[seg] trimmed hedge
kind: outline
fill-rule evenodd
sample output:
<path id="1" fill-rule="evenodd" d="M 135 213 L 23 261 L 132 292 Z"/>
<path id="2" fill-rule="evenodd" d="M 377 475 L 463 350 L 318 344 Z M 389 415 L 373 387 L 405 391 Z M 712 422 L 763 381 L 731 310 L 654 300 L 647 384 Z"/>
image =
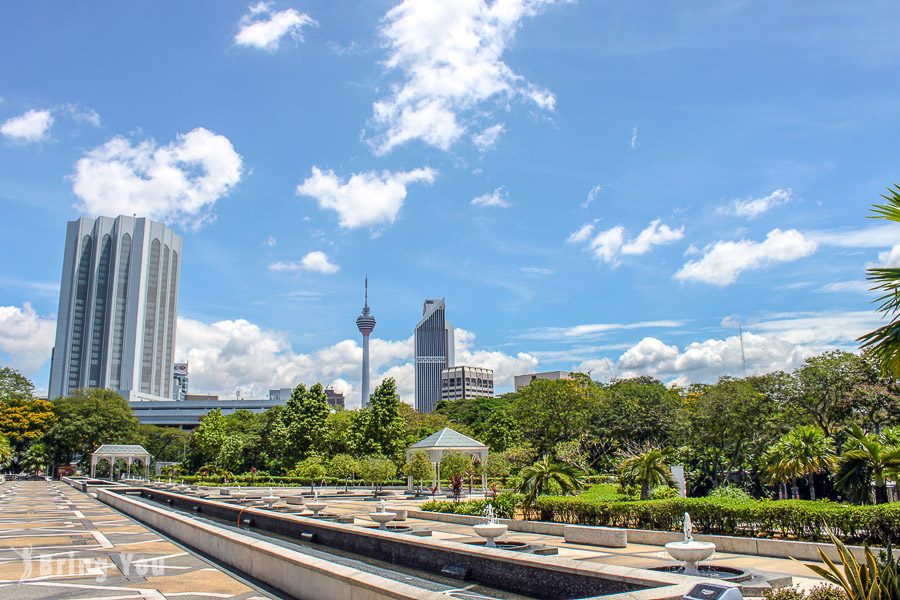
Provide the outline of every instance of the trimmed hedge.
<path id="1" fill-rule="evenodd" d="M 495 499 L 485 500 L 471 500 L 458 502 L 450 501 L 430 501 L 421 505 L 420 509 L 425 511 L 474 516 L 481 516 L 488 502 L 493 504 L 497 517 L 510 519 L 515 517 L 516 509 L 521 505 L 522 495 L 506 493 L 498 495 Z"/>
<path id="2" fill-rule="evenodd" d="M 226 478 L 220 475 L 214 475 L 202 476 L 198 475 L 188 476 L 173 476 L 172 481 L 182 481 L 188 484 L 217 485 L 237 485 L 249 487 L 271 487 L 285 485 L 307 486 L 312 485 L 325 485 L 335 487 L 343 487 L 347 481 L 343 478 L 329 477 L 328 476 L 312 480 L 308 478 L 288 476 L 261 476 L 251 477 L 247 475 L 239 475 Z M 372 484 L 358 479 L 350 479 L 349 486 L 367 486 Z M 398 479 L 383 483 L 390 486 L 406 485 L 406 481 Z"/>
<path id="3" fill-rule="evenodd" d="M 753 500 L 748 501 L 707 498 L 681 498 L 641 501 L 609 502 L 585 500 L 574 497 L 545 496 L 537 498 L 527 517 L 556 522 L 637 529 L 676 531 L 681 530 L 684 511 L 690 513 L 696 532 L 732 536 L 776 537 L 816 541 L 827 541 L 826 526 L 847 543 L 865 543 L 884 545 L 889 541 L 894 545 L 900 544 L 900 503 L 865 506 L 842 504 L 826 501 L 783 500 L 779 501 Z"/>

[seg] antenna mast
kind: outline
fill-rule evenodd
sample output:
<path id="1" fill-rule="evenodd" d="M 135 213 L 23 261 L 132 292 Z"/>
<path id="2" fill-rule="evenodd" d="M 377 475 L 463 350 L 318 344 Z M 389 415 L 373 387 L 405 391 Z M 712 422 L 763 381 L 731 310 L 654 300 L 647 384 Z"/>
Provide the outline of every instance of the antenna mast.
<path id="1" fill-rule="evenodd" d="M 738 323 L 739 325 L 739 334 L 741 354 L 743 376 L 746 377 L 746 361 L 743 336 L 742 325 L 740 319 Z"/>

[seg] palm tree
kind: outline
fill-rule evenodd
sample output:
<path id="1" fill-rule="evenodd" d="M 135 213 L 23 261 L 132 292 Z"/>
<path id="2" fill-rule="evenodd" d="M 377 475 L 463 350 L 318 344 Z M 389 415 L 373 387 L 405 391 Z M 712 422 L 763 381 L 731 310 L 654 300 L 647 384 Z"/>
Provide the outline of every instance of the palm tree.
<path id="1" fill-rule="evenodd" d="M 888 324 L 881 327 L 858 338 L 861 349 L 868 351 L 881 366 L 884 371 L 900 376 L 900 268 L 892 267 L 875 267 L 867 269 L 867 278 L 873 285 L 873 290 L 878 290 L 882 295 L 875 301 L 881 303 L 877 310 L 892 321 Z M 900 186 L 895 185 L 894 188 L 888 188 L 888 194 L 882 196 L 888 203 L 873 206 L 871 218 L 875 218 L 900 222 Z"/>
<path id="2" fill-rule="evenodd" d="M 520 487 L 520 492 L 525 494 L 524 504 L 529 507 L 539 495 L 549 492 L 552 481 L 557 484 L 564 495 L 584 488 L 584 482 L 582 478 L 583 472 L 579 469 L 567 463 L 553 460 L 549 455 L 544 455 L 541 459 L 529 466 L 522 469 L 519 475 L 523 478 Z"/>
<path id="3" fill-rule="evenodd" d="M 777 485 L 779 492 L 779 500 L 789 499 L 787 483 L 792 480 L 796 480 L 797 474 L 792 470 L 794 466 L 788 463 L 786 445 L 780 441 L 770 447 L 763 456 L 763 474 L 764 482 L 769 485 Z M 795 484 L 793 489 L 797 489 Z"/>
<path id="4" fill-rule="evenodd" d="M 845 444 L 835 483 L 837 487 L 847 492 L 858 494 L 863 502 L 869 497 L 869 491 L 874 483 L 876 504 L 887 502 L 886 478 L 900 476 L 900 445 L 892 444 L 894 431 L 881 434 L 865 434 L 858 425 L 853 425 L 849 431 L 849 436 Z"/>
<path id="5" fill-rule="evenodd" d="M 651 488 L 663 485 L 674 485 L 674 481 L 668 465 L 670 453 L 657 448 L 652 448 L 641 453 L 632 454 L 624 459 L 619 468 L 620 481 L 627 485 L 641 485 L 641 501 L 649 498 Z"/>
<path id="6" fill-rule="evenodd" d="M 14 450 L 7 437 L 0 435 L 0 469 L 6 468 L 10 464 L 11 464 L 15 456 Z"/>
<path id="7" fill-rule="evenodd" d="M 781 466 L 785 472 L 794 474 L 798 477 L 806 477 L 809 485 L 810 500 L 816 500 L 814 475 L 833 468 L 835 463 L 833 443 L 820 428 L 813 426 L 799 426 L 782 437 L 784 459 L 787 463 Z"/>

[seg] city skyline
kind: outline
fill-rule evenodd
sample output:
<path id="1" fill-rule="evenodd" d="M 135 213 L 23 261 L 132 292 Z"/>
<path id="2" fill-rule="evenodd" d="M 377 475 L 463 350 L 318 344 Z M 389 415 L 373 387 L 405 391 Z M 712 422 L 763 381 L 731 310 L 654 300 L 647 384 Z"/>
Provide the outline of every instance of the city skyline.
<path id="1" fill-rule="evenodd" d="M 378 329 L 370 339 L 371 386 L 395 376 L 403 400 L 414 402 L 415 354 L 411 332 L 424 297 L 441 296 L 452 306 L 458 363 L 493 368 L 497 393 L 511 390 L 513 374 L 559 370 L 591 372 L 596 380 L 645 373 L 678 384 L 768 371 L 798 367 L 806 357 L 831 348 L 856 349 L 855 338 L 881 323 L 863 277 L 867 265 L 900 265 L 900 230 L 866 219 L 869 207 L 896 178 L 896 30 L 900 17 L 889 5 L 862 10 L 836 1 L 804 6 L 701 3 L 690 7 L 557 2 L 461 3 L 399 2 L 284 2 L 222 5 L 206 2 L 154 11 L 145 6 L 117 5 L 99 13 L 79 4 L 46 7 L 15 3 L 0 5 L 0 45 L 7 60 L 0 77 L 0 199 L 7 212 L 0 228 L 0 363 L 23 371 L 46 394 L 55 329 L 65 223 L 83 216 L 134 214 L 165 222 L 184 240 L 176 361 L 190 363 L 192 391 L 263 398 L 268 390 L 314 380 L 346 393 L 348 407 L 360 406 L 362 345 L 352 319 L 359 314 L 358 280 L 370 273 L 377 289 Z"/>

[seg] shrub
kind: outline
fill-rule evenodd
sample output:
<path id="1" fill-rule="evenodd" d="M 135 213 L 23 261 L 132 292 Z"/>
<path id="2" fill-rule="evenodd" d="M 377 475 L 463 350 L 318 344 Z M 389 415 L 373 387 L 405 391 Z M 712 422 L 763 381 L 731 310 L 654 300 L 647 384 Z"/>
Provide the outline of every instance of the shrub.
<path id="1" fill-rule="evenodd" d="M 660 500 L 680 497 L 678 491 L 674 488 L 670 486 L 657 486 L 652 489 L 650 493 L 650 500 Z"/>
<path id="2" fill-rule="evenodd" d="M 492 500 L 471 500 L 459 502 L 443 501 L 430 501 L 421 505 L 421 510 L 427 511 L 474 516 L 481 516 L 488 502 L 493 504 L 497 518 L 514 518 L 517 511 L 521 506 L 523 497 L 519 494 L 505 493 Z"/>
<path id="3" fill-rule="evenodd" d="M 734 485 L 724 485 L 713 488 L 707 496 L 708 498 L 732 500 L 743 501 L 751 501 L 753 500 L 752 496 L 743 489 Z"/>
<path id="4" fill-rule="evenodd" d="M 865 506 L 846 505 L 827 501 L 783 500 L 738 500 L 710 498 L 679 498 L 639 501 L 607 501 L 570 497 L 540 496 L 525 517 L 541 520 L 602 526 L 670 531 L 681 531 L 684 512 L 690 512 L 697 533 L 726 535 L 779 537 L 806 540 L 828 540 L 826 528 L 830 528 L 840 537 L 851 543 L 869 543 L 883 546 L 890 541 L 896 545 L 900 540 L 900 503 Z"/>

